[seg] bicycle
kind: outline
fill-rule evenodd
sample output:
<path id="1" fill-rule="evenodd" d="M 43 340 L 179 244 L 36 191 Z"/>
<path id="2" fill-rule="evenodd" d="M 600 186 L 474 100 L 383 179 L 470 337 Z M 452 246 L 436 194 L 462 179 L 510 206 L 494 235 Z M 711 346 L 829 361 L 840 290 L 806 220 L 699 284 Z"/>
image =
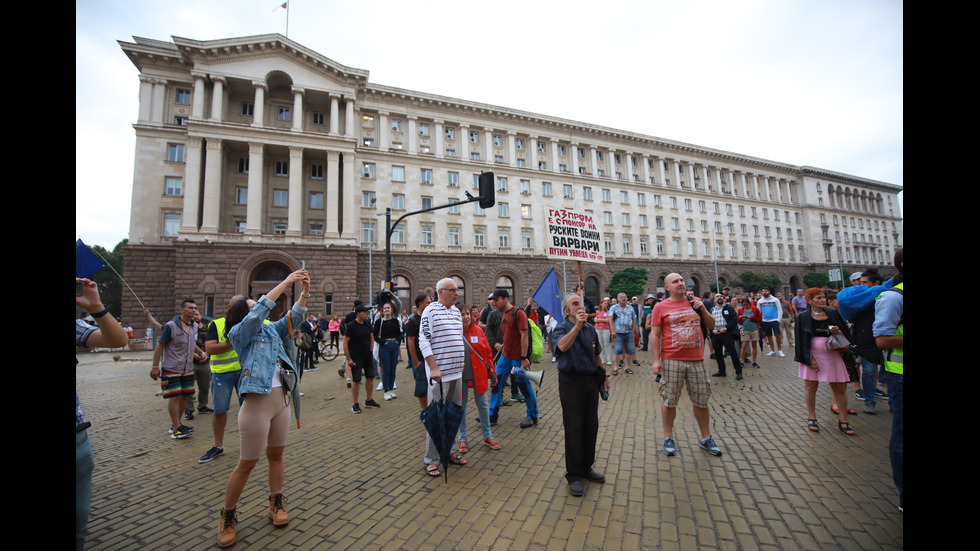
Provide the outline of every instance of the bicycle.
<path id="1" fill-rule="evenodd" d="M 329 361 L 336 359 L 339 354 L 339 344 L 331 344 L 329 341 L 325 340 L 319 343 L 319 354 L 320 358 Z"/>

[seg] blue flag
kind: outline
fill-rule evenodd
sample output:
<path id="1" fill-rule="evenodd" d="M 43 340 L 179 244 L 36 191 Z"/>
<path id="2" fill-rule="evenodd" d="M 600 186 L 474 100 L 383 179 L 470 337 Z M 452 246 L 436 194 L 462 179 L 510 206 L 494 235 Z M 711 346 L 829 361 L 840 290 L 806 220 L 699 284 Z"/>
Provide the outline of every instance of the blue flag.
<path id="1" fill-rule="evenodd" d="M 76 278 L 89 278 L 103 268 L 104 265 L 97 255 L 95 255 L 79 238 L 76 242 Z"/>
<path id="2" fill-rule="evenodd" d="M 551 268 L 545 276 L 532 296 L 533 300 L 555 318 L 558 323 L 563 323 L 562 302 L 561 293 L 554 268 Z"/>

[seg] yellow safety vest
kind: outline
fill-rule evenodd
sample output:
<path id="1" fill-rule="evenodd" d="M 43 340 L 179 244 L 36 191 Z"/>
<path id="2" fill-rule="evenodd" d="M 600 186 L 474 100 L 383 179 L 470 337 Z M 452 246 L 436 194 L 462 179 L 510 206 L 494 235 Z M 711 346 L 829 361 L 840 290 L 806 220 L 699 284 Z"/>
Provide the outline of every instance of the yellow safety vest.
<path id="1" fill-rule="evenodd" d="M 212 373 L 223 373 L 237 371 L 241 369 L 241 365 L 237 353 L 233 347 L 229 350 L 220 354 L 215 354 L 210 356 L 210 368 Z M 216 329 L 219 343 L 223 343 L 227 342 L 224 329 L 226 320 L 224 317 L 213 320 L 212 324 Z"/>
<path id="2" fill-rule="evenodd" d="M 886 371 L 899 374 L 903 374 L 903 357 L 904 355 L 903 348 L 895 348 L 893 349 L 885 350 L 885 359 L 884 366 Z M 903 336 L 903 328 L 904 324 L 903 323 L 896 328 L 895 336 Z M 895 286 L 894 288 L 903 290 L 904 282 Z"/>

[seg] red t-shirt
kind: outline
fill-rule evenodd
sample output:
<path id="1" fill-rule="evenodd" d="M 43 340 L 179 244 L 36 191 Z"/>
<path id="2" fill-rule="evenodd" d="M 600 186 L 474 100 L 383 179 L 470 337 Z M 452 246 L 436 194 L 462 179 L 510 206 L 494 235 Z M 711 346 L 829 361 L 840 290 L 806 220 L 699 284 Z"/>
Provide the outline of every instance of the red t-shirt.
<path id="1" fill-rule="evenodd" d="M 704 357 L 703 346 L 703 337 L 700 325 L 700 317 L 687 300 L 676 301 L 668 299 L 657 303 L 654 307 L 651 319 L 651 325 L 661 327 L 661 358 L 686 361 L 703 361 Z"/>
<path id="2" fill-rule="evenodd" d="M 503 337 L 503 348 L 502 352 L 504 357 L 511 360 L 518 360 L 523 358 L 526 354 L 526 350 L 522 350 L 521 343 L 521 331 L 529 331 L 528 319 L 526 313 L 515 305 L 512 305 L 511 310 L 504 312 L 501 321 L 501 329 Z M 517 317 L 517 327 L 514 326 L 514 316 L 515 312 Z"/>

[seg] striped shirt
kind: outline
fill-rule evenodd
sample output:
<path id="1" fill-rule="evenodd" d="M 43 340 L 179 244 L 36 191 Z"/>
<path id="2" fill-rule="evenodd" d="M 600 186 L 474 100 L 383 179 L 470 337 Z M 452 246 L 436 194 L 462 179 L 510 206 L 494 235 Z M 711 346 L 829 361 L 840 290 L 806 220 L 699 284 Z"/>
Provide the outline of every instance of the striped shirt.
<path id="1" fill-rule="evenodd" d="M 433 302 L 426 308 L 421 317 L 418 342 L 423 358 L 434 357 L 434 361 L 442 376 L 442 381 L 448 381 L 461 379 L 465 360 L 465 345 L 463 341 L 463 336 L 461 315 L 458 309 L 454 306 L 448 308 L 439 302 Z M 431 378 L 430 368 L 426 362 L 426 377 Z"/>

